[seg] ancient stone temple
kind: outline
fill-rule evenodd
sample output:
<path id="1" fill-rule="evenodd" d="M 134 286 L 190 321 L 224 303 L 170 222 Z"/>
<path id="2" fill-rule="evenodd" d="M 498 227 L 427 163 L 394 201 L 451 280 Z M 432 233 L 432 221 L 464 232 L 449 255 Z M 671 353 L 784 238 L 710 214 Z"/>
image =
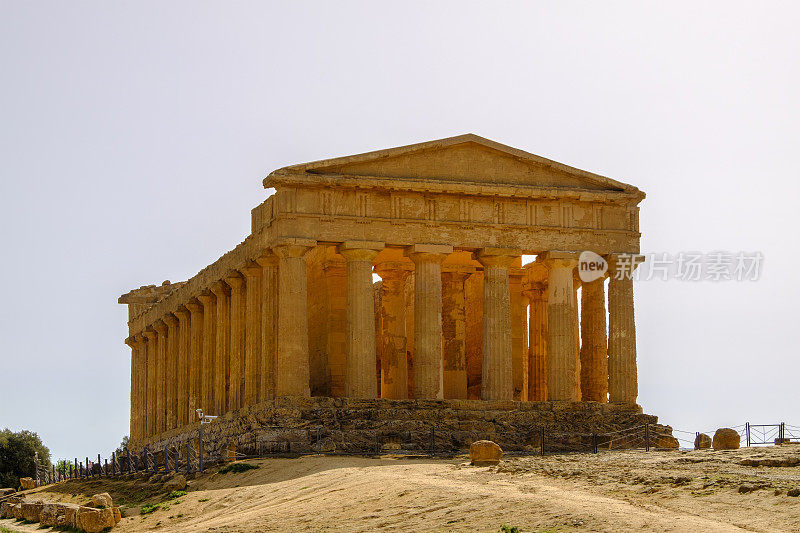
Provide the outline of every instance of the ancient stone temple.
<path id="1" fill-rule="evenodd" d="M 185 282 L 142 287 L 119 297 L 128 306 L 131 359 L 131 443 L 154 443 L 196 425 L 195 409 L 232 419 L 256 405 L 365 405 L 378 408 L 491 409 L 531 412 L 573 402 L 573 411 L 638 413 L 635 326 L 631 276 L 612 275 L 618 261 L 636 262 L 639 251 L 638 205 L 645 195 L 637 188 L 472 135 L 463 136 L 282 168 L 269 174 L 263 185 L 276 191 L 252 211 L 252 231 L 243 242 Z M 583 284 L 576 269 L 582 251 L 592 251 L 609 261 L 611 275 Z M 536 257 L 523 266 L 523 255 Z"/>

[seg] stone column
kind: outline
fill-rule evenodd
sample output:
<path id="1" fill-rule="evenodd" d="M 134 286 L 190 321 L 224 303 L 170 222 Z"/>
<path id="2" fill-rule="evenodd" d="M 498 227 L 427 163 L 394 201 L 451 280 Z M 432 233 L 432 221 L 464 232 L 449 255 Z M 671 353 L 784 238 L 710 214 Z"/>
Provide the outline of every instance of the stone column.
<path id="1" fill-rule="evenodd" d="M 441 264 L 453 250 L 452 246 L 429 244 L 416 244 L 406 249 L 405 254 L 415 263 L 414 318 L 414 399 L 443 399 L 442 308 Z"/>
<path id="2" fill-rule="evenodd" d="M 156 433 L 157 389 L 157 334 L 154 329 L 150 328 L 143 332 L 146 339 L 146 378 L 145 405 L 143 429 L 145 438 L 149 438 Z"/>
<path id="3" fill-rule="evenodd" d="M 575 311 L 573 303 L 574 294 L 573 283 L 573 270 L 577 263 L 576 252 L 546 252 L 542 257 L 549 270 L 548 295 L 548 336 L 547 341 L 548 355 L 547 359 L 548 373 L 548 400 L 579 401 L 579 363 L 576 348 Z"/>
<path id="4" fill-rule="evenodd" d="M 511 313 L 511 336 L 512 356 L 513 400 L 521 401 L 527 398 L 526 382 L 527 368 L 527 352 L 526 348 L 527 326 L 526 308 L 523 304 L 524 297 L 522 289 L 522 280 L 524 272 L 523 268 L 513 265 L 509 270 L 510 305 Z M 513 261 L 518 264 L 521 262 Z"/>
<path id="5" fill-rule="evenodd" d="M 203 311 L 203 307 L 198 300 L 194 299 L 185 304 L 190 313 L 190 350 L 188 356 L 187 375 L 188 417 L 187 422 L 192 422 L 197 419 L 196 410 L 200 408 L 200 366 L 203 350 L 203 328 L 204 322 Z"/>
<path id="6" fill-rule="evenodd" d="M 210 291 L 206 291 L 197 296 L 203 307 L 203 331 L 202 354 L 200 365 L 200 404 L 198 408 L 202 408 L 205 414 L 222 414 L 213 412 L 215 408 L 214 389 L 215 357 L 216 329 L 216 301 L 214 296 Z"/>
<path id="7" fill-rule="evenodd" d="M 156 393 L 155 428 L 156 435 L 162 433 L 166 430 L 166 393 L 165 386 L 166 354 L 166 344 L 167 326 L 163 321 L 159 320 L 153 326 L 157 333 L 156 340 Z"/>
<path id="8" fill-rule="evenodd" d="M 442 272 L 442 319 L 443 341 L 443 394 L 445 399 L 467 399 L 466 336 L 466 313 L 465 280 L 476 270 L 471 267 L 451 267 Z"/>
<path id="9" fill-rule="evenodd" d="M 243 405 L 247 406 L 256 404 L 259 400 L 260 380 L 263 374 L 262 367 L 261 328 L 261 280 L 262 268 L 258 265 L 254 263 L 245 266 L 242 270 L 246 278 L 244 329 L 245 334 L 244 357 L 244 398 Z"/>
<path id="10" fill-rule="evenodd" d="M 177 370 L 175 377 L 176 381 L 176 393 L 177 397 L 176 416 L 177 427 L 181 427 L 185 425 L 189 422 L 188 387 L 188 369 L 190 350 L 190 334 L 191 316 L 189 311 L 186 307 L 182 306 L 175 311 L 179 324 L 178 329 Z"/>
<path id="11" fill-rule="evenodd" d="M 376 347 L 374 293 L 372 275 L 372 262 L 384 246 L 383 242 L 359 241 L 347 241 L 338 246 L 338 253 L 345 258 L 347 274 L 346 297 L 347 327 L 346 390 L 346 396 L 357 398 L 377 398 L 377 385 L 375 377 L 376 361 Z"/>
<path id="12" fill-rule="evenodd" d="M 543 282 L 531 282 L 527 294 L 530 302 L 529 313 L 529 349 L 528 372 L 528 401 L 544 401 L 548 400 L 547 385 L 547 342 L 547 284 Z"/>
<path id="13" fill-rule="evenodd" d="M 346 374 L 347 348 L 347 313 L 346 296 L 347 279 L 346 260 L 337 256 L 332 256 L 323 262 L 323 274 L 325 279 L 326 303 L 325 347 L 327 351 L 331 397 L 342 397 L 346 396 L 345 378 Z"/>
<path id="14" fill-rule="evenodd" d="M 245 341 L 244 337 L 245 331 L 245 280 L 241 274 L 234 270 L 225 280 L 230 287 L 230 332 L 227 399 L 228 409 L 232 411 L 241 408 L 243 403 L 245 373 L 244 349 Z"/>
<path id="15" fill-rule="evenodd" d="M 138 419 L 138 396 L 137 391 L 139 380 L 138 371 L 138 367 L 140 355 L 138 344 L 134 337 L 129 337 L 124 341 L 131 349 L 131 371 L 130 394 L 130 416 L 129 433 L 131 442 L 137 442 L 139 438 L 137 425 Z"/>
<path id="16" fill-rule="evenodd" d="M 215 357 L 213 380 L 212 386 L 214 391 L 214 414 L 221 415 L 229 410 L 228 401 L 228 385 L 230 357 L 231 316 L 230 289 L 227 284 L 222 281 L 216 281 L 211 284 L 210 288 L 216 300 L 215 310 L 216 314 Z"/>
<path id="17" fill-rule="evenodd" d="M 172 314 L 168 314 L 163 319 L 168 329 L 167 336 L 165 381 L 164 384 L 166 391 L 165 399 L 166 419 L 166 430 L 168 431 L 177 427 L 177 384 L 178 362 L 178 320 L 176 316 Z"/>
<path id="18" fill-rule="evenodd" d="M 413 269 L 412 264 L 401 262 L 383 262 L 377 264 L 375 268 L 376 273 L 382 278 L 381 293 L 381 307 L 380 312 L 382 320 L 381 344 L 378 348 L 381 362 L 381 397 L 393 399 L 408 399 L 408 375 L 405 290 L 406 279 Z"/>
<path id="19" fill-rule="evenodd" d="M 277 281 L 278 259 L 276 255 L 269 251 L 257 260 L 262 269 L 261 282 L 261 316 L 260 320 L 261 330 L 261 361 L 259 366 L 261 370 L 261 376 L 259 380 L 259 402 L 274 398 L 275 394 L 275 379 L 277 327 L 277 312 L 278 292 Z"/>
<path id="20" fill-rule="evenodd" d="M 483 337 L 483 353 L 481 399 L 486 400 L 511 400 L 514 396 L 513 365 L 511 337 L 511 316 L 509 268 L 518 256 L 517 252 L 505 249 L 486 248 L 478 251 L 477 258 L 484 268 Z"/>
<path id="21" fill-rule="evenodd" d="M 635 403 L 638 395 L 638 380 L 637 375 L 633 288 L 632 272 L 643 260 L 644 256 L 625 254 L 612 254 L 606 257 L 609 264 L 609 328 L 608 351 L 609 401 L 617 403 Z"/>
<path id="22" fill-rule="evenodd" d="M 582 283 L 581 302 L 581 336 L 582 342 L 580 354 L 581 366 L 581 387 L 582 401 L 608 402 L 608 369 L 605 294 L 604 279 L 600 278 L 596 280 Z"/>
<path id="23" fill-rule="evenodd" d="M 278 314 L 276 376 L 276 396 L 289 396 L 310 397 L 310 373 L 308 331 L 306 255 L 311 248 L 316 245 L 316 241 L 305 239 L 284 239 L 281 243 L 275 246 L 273 250 L 278 257 Z"/>

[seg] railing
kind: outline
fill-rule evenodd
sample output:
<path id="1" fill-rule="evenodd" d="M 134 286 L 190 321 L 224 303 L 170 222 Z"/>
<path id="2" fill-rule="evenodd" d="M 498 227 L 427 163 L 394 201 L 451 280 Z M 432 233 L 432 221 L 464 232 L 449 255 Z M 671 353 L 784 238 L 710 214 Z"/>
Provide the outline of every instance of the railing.
<path id="1" fill-rule="evenodd" d="M 291 440 L 253 441 L 241 448 L 238 441 L 224 445 L 211 439 L 188 439 L 180 446 L 166 446 L 156 454 L 147 447 L 135 454 L 126 449 L 120 456 L 115 453 L 103 460 L 98 453 L 96 462 L 86 457 L 83 462 L 75 458 L 73 463 L 61 469 L 38 467 L 36 480 L 40 485 L 70 480 L 144 473 L 201 472 L 210 464 L 244 459 L 293 456 L 309 453 L 333 455 L 376 455 L 386 452 L 398 454 L 426 456 L 451 456 L 464 451 L 453 447 L 453 436 L 459 429 L 454 427 L 440 429 L 445 422 L 439 422 L 439 430 L 432 425 L 428 431 L 408 431 L 402 432 L 380 431 L 384 424 L 374 428 L 374 445 L 370 451 L 366 445 L 355 451 L 331 449 L 326 445 L 323 425 L 308 430 L 308 441 L 293 444 Z M 675 440 L 685 448 L 694 447 L 694 439 L 702 432 L 713 436 L 714 431 L 694 432 L 677 429 L 665 430 L 663 425 L 644 424 L 639 426 L 603 433 L 578 433 L 558 432 L 542 428 L 531 432 L 526 441 L 532 443 L 523 451 L 514 451 L 514 455 L 539 455 L 573 453 L 597 453 L 608 450 L 614 450 L 674 448 Z M 746 446 L 755 446 L 800 440 L 800 427 L 785 423 L 773 424 L 752 424 L 748 422 L 732 428 L 739 433 Z M 496 436 L 487 433 L 484 438 L 492 441 Z"/>

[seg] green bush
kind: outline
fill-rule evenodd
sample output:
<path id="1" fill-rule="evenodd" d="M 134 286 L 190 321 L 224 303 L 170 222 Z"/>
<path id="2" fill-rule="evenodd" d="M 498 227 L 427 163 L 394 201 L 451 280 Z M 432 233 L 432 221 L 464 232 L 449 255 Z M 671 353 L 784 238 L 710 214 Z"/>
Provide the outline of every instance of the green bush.
<path id="1" fill-rule="evenodd" d="M 14 432 L 4 428 L 0 433 L 0 487 L 8 487 L 15 488 L 19 486 L 19 478 L 24 477 L 36 478 L 36 469 L 35 456 L 38 452 L 39 468 L 49 470 L 51 466 L 49 449 L 43 443 L 36 433 L 25 430 Z"/>
<path id="2" fill-rule="evenodd" d="M 140 510 L 140 514 L 145 515 L 152 513 L 157 510 L 161 508 L 161 504 L 148 504 L 143 506 L 142 506 Z"/>
<path id="3" fill-rule="evenodd" d="M 183 490 L 173 490 L 166 498 L 171 500 L 187 495 L 187 492 Z"/>
<path id="4" fill-rule="evenodd" d="M 232 463 L 222 468 L 219 472 L 222 474 L 231 473 L 241 473 L 250 470 L 259 468 L 259 466 L 247 463 Z"/>

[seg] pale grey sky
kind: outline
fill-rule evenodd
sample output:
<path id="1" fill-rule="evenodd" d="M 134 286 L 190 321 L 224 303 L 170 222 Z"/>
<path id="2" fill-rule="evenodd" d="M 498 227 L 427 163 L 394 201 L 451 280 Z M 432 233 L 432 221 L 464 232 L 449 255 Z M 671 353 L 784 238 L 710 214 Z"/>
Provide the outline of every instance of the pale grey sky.
<path id="1" fill-rule="evenodd" d="M 241 241 L 249 230 L 250 209 L 263 200 L 262 177 L 280 166 L 472 132 L 539 155 L 636 185 L 648 194 L 640 212 L 643 252 L 761 251 L 765 258 L 758 282 L 638 282 L 636 292 L 641 405 L 664 422 L 693 432 L 746 422 L 800 424 L 797 201 L 799 191 L 800 91 L 800 8 L 789 2 L 273 2 L 37 2 L 4 0 L 0 2 L 0 178 L 3 300 L 0 310 L 0 427 L 38 431 L 56 457 L 79 457 L 112 451 L 128 431 L 130 353 L 126 345 L 126 308 L 116 303 L 117 296 L 139 285 L 186 279 Z"/>

